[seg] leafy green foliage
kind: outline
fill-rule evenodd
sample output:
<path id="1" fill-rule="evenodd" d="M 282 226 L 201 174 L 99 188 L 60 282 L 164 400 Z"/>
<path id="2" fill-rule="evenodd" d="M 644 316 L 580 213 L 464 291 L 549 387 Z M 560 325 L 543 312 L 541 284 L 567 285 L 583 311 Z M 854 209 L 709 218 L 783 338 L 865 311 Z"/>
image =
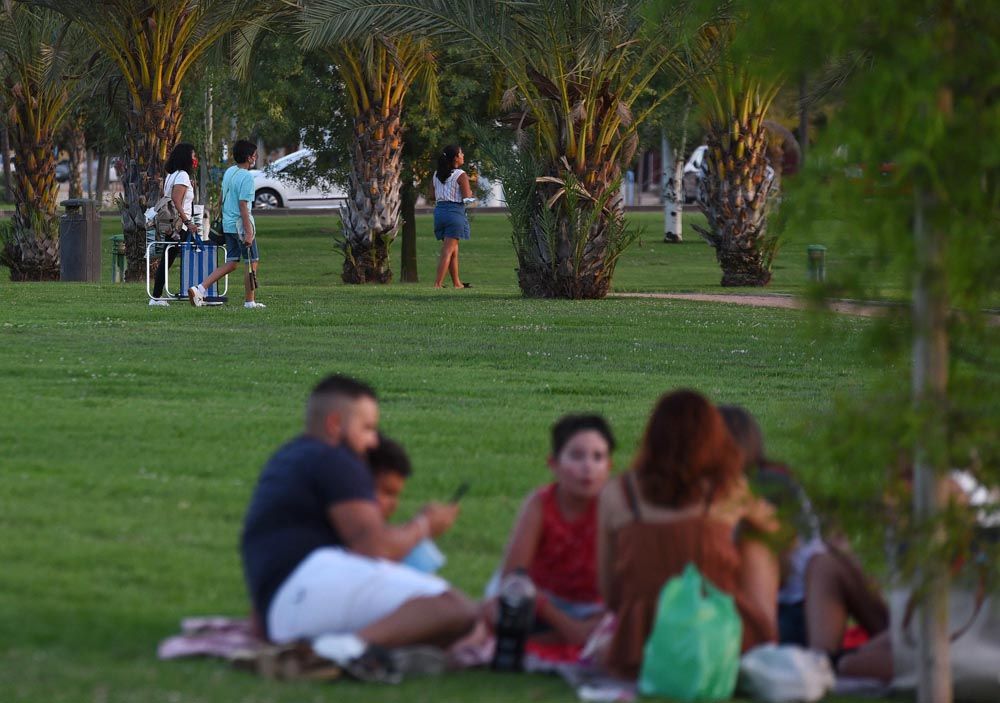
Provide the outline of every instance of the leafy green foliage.
<path id="1" fill-rule="evenodd" d="M 772 70 L 801 70 L 816 76 L 833 108 L 803 173 L 788 189 L 782 208 L 789 230 L 804 233 L 820 243 L 834 231 L 854 248 L 853 265 L 838 268 L 813 295 L 875 298 L 901 281 L 913 282 L 927 248 L 914 242 L 914 221 L 919 208 L 926 229 L 944 242 L 941 284 L 935 291 L 952 308 L 947 324 L 949 355 L 947 404 L 943 407 L 914 406 L 911 399 L 912 319 L 905 307 L 872 328 L 869 346 L 886 373 L 880 383 L 861 393 L 844 394 L 830 416 L 817 421 L 817 433 L 825 426 L 822 481 L 816 487 L 861 534 L 877 541 L 881 535 L 871 527 L 874 514 L 888 522 L 905 521 L 911 486 L 901 479 L 913 463 L 914 446 L 923 445 L 936 465 L 970 469 L 983 484 L 1000 487 L 1000 382 L 996 325 L 985 320 L 982 312 L 1000 302 L 1000 151 L 992 147 L 1000 141 L 1000 72 L 1000 9 L 990 3 L 945 3 L 923 0 L 915 2 L 746 3 L 749 21 L 737 36 L 737 49 L 747 61 L 768 53 Z M 941 546 L 951 559 L 967 548 L 976 511 L 952 509 L 942 516 L 951 540 Z M 941 561 L 944 555 L 926 548 L 911 551 L 914 560 Z M 930 424 L 942 428 L 940 442 L 926 431 L 934 411 L 942 414 Z M 902 508 L 895 512 L 877 509 L 886 499 Z M 913 544 L 929 545 L 922 532 L 910 536 Z"/>

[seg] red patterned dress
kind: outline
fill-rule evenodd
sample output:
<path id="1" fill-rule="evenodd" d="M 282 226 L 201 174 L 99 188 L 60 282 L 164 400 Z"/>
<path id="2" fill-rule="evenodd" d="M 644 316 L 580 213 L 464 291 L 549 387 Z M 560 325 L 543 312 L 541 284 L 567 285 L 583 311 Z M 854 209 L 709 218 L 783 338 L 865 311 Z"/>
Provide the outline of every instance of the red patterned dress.
<path id="1" fill-rule="evenodd" d="M 576 617 L 588 617 L 595 606 L 600 606 L 601 602 L 597 581 L 596 557 L 597 545 L 597 497 L 591 501 L 581 516 L 571 521 L 564 518 L 557 501 L 557 484 L 553 483 L 539 490 L 542 507 L 542 527 L 538 545 L 528 571 L 530 577 L 537 587 L 546 593 L 557 607 Z"/>

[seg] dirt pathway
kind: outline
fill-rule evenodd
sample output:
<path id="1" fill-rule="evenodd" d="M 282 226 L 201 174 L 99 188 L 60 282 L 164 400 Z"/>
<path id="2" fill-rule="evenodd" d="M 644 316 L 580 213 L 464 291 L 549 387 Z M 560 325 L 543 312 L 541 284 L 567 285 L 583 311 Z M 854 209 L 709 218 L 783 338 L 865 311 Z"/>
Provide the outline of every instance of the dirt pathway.
<path id="1" fill-rule="evenodd" d="M 800 297 L 789 294 L 768 294 L 754 295 L 699 293 L 614 293 L 609 297 L 682 300 L 702 302 L 725 303 L 758 307 L 793 309 L 807 309 L 808 303 Z M 903 305 L 902 303 L 870 301 L 859 301 L 840 299 L 835 299 L 827 302 L 829 309 L 837 313 L 868 317 L 873 317 L 884 314 L 889 309 Z M 1000 326 L 1000 315 L 991 311 L 987 313 L 990 326 Z"/>
<path id="2" fill-rule="evenodd" d="M 807 302 L 797 296 L 782 294 L 744 295 L 740 294 L 682 293 L 615 293 L 613 297 L 641 298 L 683 300 L 702 302 L 718 302 L 759 307 L 794 309 L 806 309 Z M 846 300 L 833 300 L 828 303 L 831 310 L 840 313 L 870 317 L 882 314 L 890 307 L 896 306 L 894 303 L 877 303 Z"/>

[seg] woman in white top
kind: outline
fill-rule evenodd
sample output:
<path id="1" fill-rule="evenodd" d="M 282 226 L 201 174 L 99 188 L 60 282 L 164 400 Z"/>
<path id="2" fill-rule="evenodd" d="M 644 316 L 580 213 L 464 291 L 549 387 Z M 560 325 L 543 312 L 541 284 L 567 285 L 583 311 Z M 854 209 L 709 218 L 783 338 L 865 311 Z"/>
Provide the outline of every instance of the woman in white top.
<path id="1" fill-rule="evenodd" d="M 434 287 L 441 288 L 446 274 L 450 272 L 454 288 L 458 289 L 470 287 L 468 283 L 463 283 L 459 277 L 458 264 L 458 246 L 460 240 L 468 240 L 470 236 L 470 227 L 465 212 L 464 200 L 472 197 L 471 187 L 467 174 L 460 168 L 464 163 L 464 155 L 460 146 L 449 145 L 439 154 L 437 168 L 432 178 L 436 203 L 434 213 L 434 230 L 436 239 L 442 242 L 441 255 Z"/>
<path id="2" fill-rule="evenodd" d="M 183 228 L 196 236 L 199 230 L 192 217 L 194 196 L 194 190 L 191 177 L 198 164 L 194 145 L 187 143 L 178 143 L 172 150 L 165 165 L 167 176 L 164 182 L 163 197 L 171 197 L 181 219 Z M 169 302 L 161 299 L 164 287 L 166 271 L 173 263 L 179 252 L 179 247 L 174 246 L 167 249 L 157 269 L 152 297 L 148 304 L 152 306 L 168 306 Z"/>

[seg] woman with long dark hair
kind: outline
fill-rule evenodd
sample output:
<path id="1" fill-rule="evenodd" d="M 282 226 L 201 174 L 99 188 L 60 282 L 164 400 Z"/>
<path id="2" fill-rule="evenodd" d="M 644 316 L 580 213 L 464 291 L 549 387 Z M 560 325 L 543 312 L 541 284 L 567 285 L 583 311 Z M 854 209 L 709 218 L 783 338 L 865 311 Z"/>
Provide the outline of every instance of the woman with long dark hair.
<path id="1" fill-rule="evenodd" d="M 167 173 L 163 189 L 163 197 L 170 197 L 181 219 L 183 228 L 197 236 L 199 230 L 192 217 L 193 213 L 194 189 L 192 177 L 198 164 L 194 144 L 181 142 L 175 145 L 169 155 L 164 169 Z M 165 283 L 166 271 L 173 263 L 179 252 L 179 246 L 168 247 L 157 268 L 150 306 L 169 306 L 168 300 L 161 299 Z"/>
<path id="2" fill-rule="evenodd" d="M 607 607 L 617 615 L 616 631 L 608 651 L 607 664 L 617 675 L 633 678 L 638 674 L 644 647 L 652 629 L 659 595 L 665 583 L 693 563 L 714 586 L 732 596 L 743 623 L 743 650 L 777 639 L 776 605 L 779 577 L 777 559 L 761 538 L 777 528 L 773 508 L 750 494 L 743 472 L 744 454 L 730 434 L 718 410 L 703 396 L 688 389 L 663 395 L 653 410 L 631 471 L 608 483 L 600 496 L 598 512 L 598 581 Z"/>
<path id="3" fill-rule="evenodd" d="M 436 239 L 442 242 L 441 255 L 434 286 L 441 289 L 446 273 L 450 273 L 454 288 L 459 289 L 469 287 L 468 283 L 463 283 L 459 276 L 458 254 L 459 240 L 470 240 L 470 227 L 465 211 L 465 201 L 472 198 L 471 185 L 467 174 L 460 168 L 464 163 L 464 153 L 459 145 L 447 145 L 439 155 L 436 169 L 432 179 L 436 203 L 434 213 L 434 230 Z"/>

